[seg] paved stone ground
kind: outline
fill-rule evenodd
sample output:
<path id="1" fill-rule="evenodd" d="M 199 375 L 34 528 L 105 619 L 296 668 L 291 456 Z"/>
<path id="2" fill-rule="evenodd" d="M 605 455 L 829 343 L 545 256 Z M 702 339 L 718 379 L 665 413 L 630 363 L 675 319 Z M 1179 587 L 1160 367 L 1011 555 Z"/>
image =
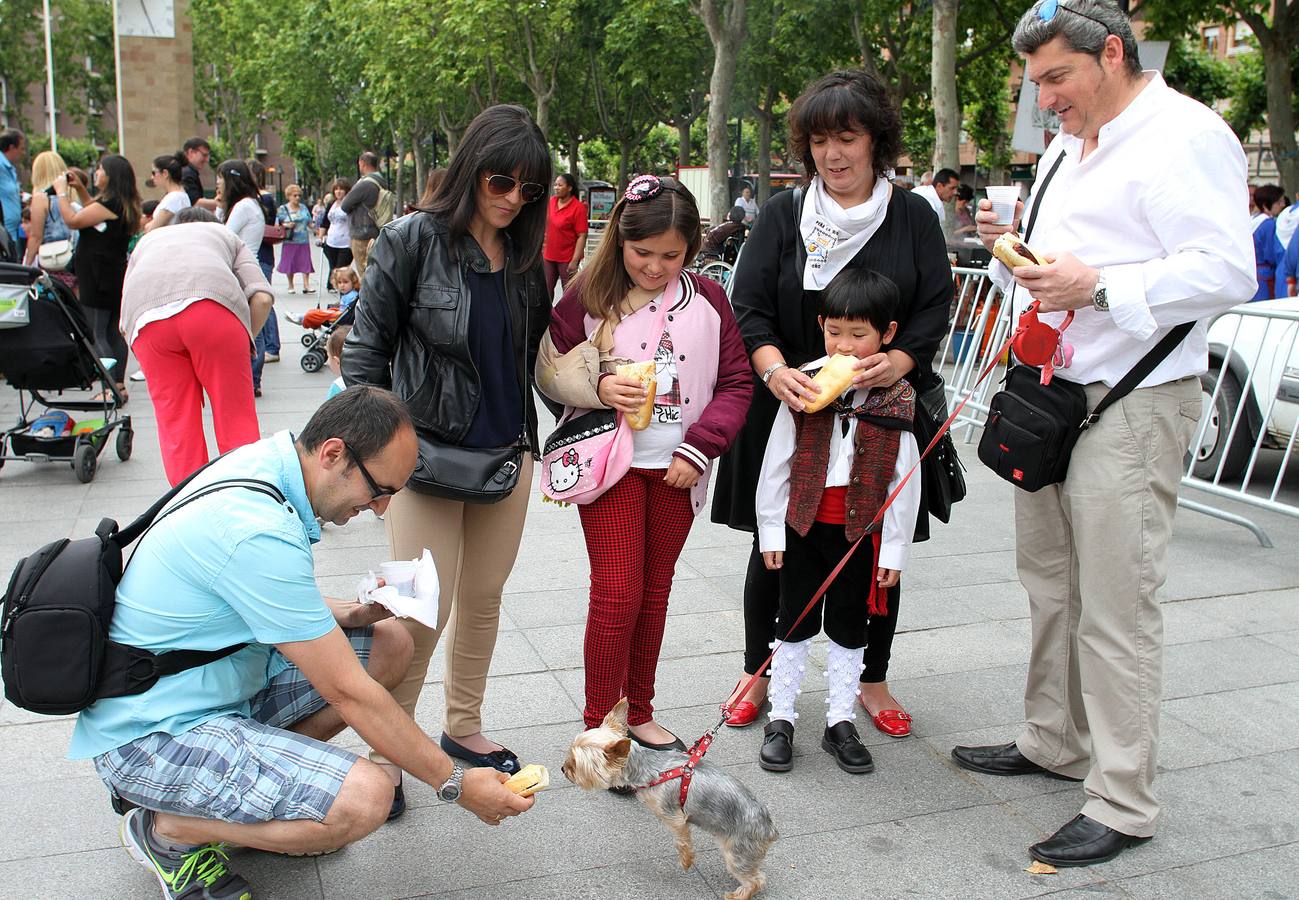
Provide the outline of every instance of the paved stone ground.
<path id="1" fill-rule="evenodd" d="M 879 768 L 868 777 L 841 774 L 806 726 L 792 774 L 767 774 L 756 767 L 758 728 L 721 734 L 709 758 L 745 780 L 769 806 L 782 835 L 767 859 L 770 897 L 1027 897 L 1051 893 L 1135 897 L 1299 897 L 1299 522 L 1262 515 L 1278 547 L 1264 551 L 1247 532 L 1190 512 L 1179 512 L 1163 598 L 1168 648 L 1158 789 L 1166 810 L 1157 840 L 1106 865 L 1049 876 L 1026 875 L 1027 848 L 1074 815 L 1082 803 L 1080 787 L 1043 778 L 989 779 L 956 769 L 947 756 L 953 744 L 1010 740 L 1019 721 L 1029 633 L 1025 596 L 1014 575 L 1009 488 L 979 467 L 969 450 L 970 496 L 931 542 L 919 546 L 909 572 L 891 674 L 895 692 L 915 717 L 914 736 L 898 742 L 863 728 Z M 315 859 L 292 859 L 241 850 L 233 859 L 263 897 L 694 898 L 719 896 L 732 886 L 710 837 L 700 833 L 697 867 L 681 872 L 669 837 L 639 804 L 602 793 L 584 794 L 560 779 L 528 815 L 491 830 L 420 784 L 407 784 L 411 808 L 404 818 L 343 852 Z M 63 759 L 72 723 L 0 706 L 0 898 L 127 898 L 156 896 L 156 884 L 117 846 L 117 820 L 89 763 Z M 576 512 L 534 501 L 517 566 L 509 582 L 484 716 L 491 733 L 519 753 L 556 770 L 580 720 L 586 563 Z M 741 668 L 741 592 L 748 541 L 701 519 L 679 563 L 659 674 L 657 704 L 663 722 L 687 738 L 707 728 Z M 136 456 L 124 464 L 107 451 L 95 482 L 81 486 L 66 465 L 8 462 L 0 476 L 0 573 L 8 573 L 21 555 L 51 538 L 88 534 L 102 515 L 128 520 L 165 488 L 147 385 L 131 384 Z M 284 362 L 268 366 L 259 410 L 264 433 L 300 427 L 327 391 L 327 374 L 305 375 L 297 365 L 299 330 L 284 324 Z M 383 525 L 368 516 L 344 528 L 327 527 L 316 562 L 324 591 L 347 596 L 361 573 L 387 557 Z M 436 735 L 442 714 L 441 659 L 435 660 L 417 718 Z M 816 671 L 800 703 L 809 724 L 819 718 L 824 690 Z M 0 390 L 0 422 L 14 419 L 17 394 Z M 281 290 L 280 311 L 309 305 Z M 348 731 L 339 740 L 361 746 Z"/>

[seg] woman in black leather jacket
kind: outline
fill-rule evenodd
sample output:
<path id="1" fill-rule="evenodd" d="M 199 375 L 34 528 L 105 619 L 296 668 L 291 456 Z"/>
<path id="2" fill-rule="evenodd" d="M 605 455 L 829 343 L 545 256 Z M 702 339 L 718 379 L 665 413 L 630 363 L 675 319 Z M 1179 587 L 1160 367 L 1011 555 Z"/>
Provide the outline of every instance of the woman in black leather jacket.
<path id="1" fill-rule="evenodd" d="M 413 716 L 430 658 L 453 610 L 456 622 L 447 637 L 445 688 L 446 718 L 440 746 L 451 756 L 513 774 L 520 766 L 514 754 L 483 736 L 480 710 L 497 633 L 502 589 L 514 563 L 523 529 L 538 444 L 531 381 L 537 348 L 550 317 L 540 260 L 552 163 L 542 134 L 523 107 L 500 105 L 485 110 L 468 127 L 440 187 L 426 206 L 383 227 L 370 254 L 354 324 L 345 345 L 341 368 L 345 382 L 389 387 L 407 402 L 421 436 L 421 456 L 427 443 L 474 448 L 497 448 L 526 443 L 517 486 L 506 499 L 490 504 L 463 502 L 421 491 L 419 466 L 410 487 L 394 496 L 386 517 L 392 560 L 413 559 L 431 549 L 442 585 L 438 630 L 406 620 L 416 645 L 410 671 L 393 695 Z"/>

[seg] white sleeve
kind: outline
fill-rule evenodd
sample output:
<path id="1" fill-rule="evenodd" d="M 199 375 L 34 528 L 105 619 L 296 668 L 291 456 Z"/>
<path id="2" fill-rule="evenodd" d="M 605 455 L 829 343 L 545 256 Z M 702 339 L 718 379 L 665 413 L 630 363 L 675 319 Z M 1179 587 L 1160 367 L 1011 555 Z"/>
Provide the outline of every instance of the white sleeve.
<path id="1" fill-rule="evenodd" d="M 907 565 L 921 497 L 921 472 L 917 469 L 885 513 L 882 525 L 881 544 L 878 567 L 902 571 Z M 895 471 L 888 488 L 890 496 L 919 460 L 919 450 L 914 434 L 909 431 L 901 431 Z"/>
<path id="2" fill-rule="evenodd" d="M 1143 341 L 1159 328 L 1213 316 L 1252 296 L 1257 288 L 1252 233 L 1245 204 L 1247 164 L 1240 142 L 1226 129 L 1203 132 L 1181 147 L 1167 149 L 1172 153 L 1163 178 L 1149 186 L 1142 201 L 1143 210 L 1167 255 L 1143 262 L 1103 267 L 1111 316 L 1117 328 Z"/>
<path id="3" fill-rule="evenodd" d="M 785 547 L 785 523 L 788 510 L 790 466 L 795 447 L 795 427 L 791 412 L 786 405 L 781 404 L 771 430 L 764 455 L 756 495 L 756 514 L 760 552 L 783 551 Z"/>

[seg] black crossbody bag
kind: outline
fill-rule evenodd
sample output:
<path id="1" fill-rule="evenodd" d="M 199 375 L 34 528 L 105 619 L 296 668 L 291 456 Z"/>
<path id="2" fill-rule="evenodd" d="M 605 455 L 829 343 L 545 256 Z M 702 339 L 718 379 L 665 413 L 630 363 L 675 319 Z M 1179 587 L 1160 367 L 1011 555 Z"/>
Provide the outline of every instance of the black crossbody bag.
<path id="1" fill-rule="evenodd" d="M 1015 363 L 1007 372 L 1003 389 L 990 398 L 988 415 L 978 447 L 978 458 L 998 475 L 1024 491 L 1034 492 L 1048 485 L 1062 482 L 1066 476 L 1072 451 L 1084 431 L 1097 422 L 1104 411 L 1132 391 L 1180 344 L 1196 323 L 1192 321 L 1176 326 L 1129 371 L 1101 400 L 1089 414 L 1084 386 L 1056 377 L 1043 386 L 1040 368 Z M 1060 152 L 1039 191 L 1024 234 L 1025 244 L 1031 235 L 1043 196 L 1065 156 Z"/>

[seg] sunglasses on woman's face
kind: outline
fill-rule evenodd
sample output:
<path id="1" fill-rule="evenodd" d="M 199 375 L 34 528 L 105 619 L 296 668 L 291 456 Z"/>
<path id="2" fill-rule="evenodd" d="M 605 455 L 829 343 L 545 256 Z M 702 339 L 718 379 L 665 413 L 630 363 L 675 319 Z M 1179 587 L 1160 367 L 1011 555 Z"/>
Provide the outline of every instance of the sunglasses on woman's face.
<path id="1" fill-rule="evenodd" d="M 531 203 L 540 199 L 545 195 L 546 187 L 540 183 L 523 182 L 511 176 L 499 174 L 485 176 L 488 192 L 493 196 L 502 197 L 511 193 L 517 185 L 524 203 Z"/>

